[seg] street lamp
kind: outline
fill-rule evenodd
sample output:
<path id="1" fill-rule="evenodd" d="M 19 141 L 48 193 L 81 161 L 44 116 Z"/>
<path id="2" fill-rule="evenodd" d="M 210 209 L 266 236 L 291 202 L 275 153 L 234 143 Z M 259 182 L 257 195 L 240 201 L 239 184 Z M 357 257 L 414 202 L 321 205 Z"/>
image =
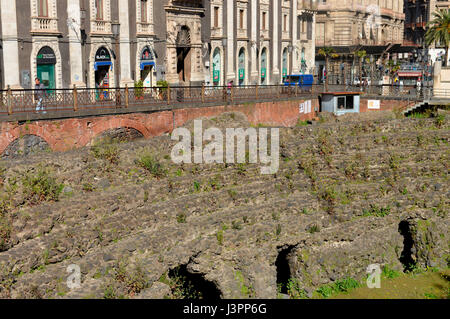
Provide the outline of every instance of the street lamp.
<path id="1" fill-rule="evenodd" d="M 114 51 L 112 52 L 116 63 L 116 79 L 115 83 L 116 87 L 120 87 L 120 80 L 119 82 L 120 76 L 120 63 L 118 57 L 117 59 L 116 51 L 118 54 L 119 50 L 119 43 L 118 39 L 120 34 L 120 23 L 116 21 L 112 22 L 111 27 L 112 33 L 115 40 L 115 53 Z"/>

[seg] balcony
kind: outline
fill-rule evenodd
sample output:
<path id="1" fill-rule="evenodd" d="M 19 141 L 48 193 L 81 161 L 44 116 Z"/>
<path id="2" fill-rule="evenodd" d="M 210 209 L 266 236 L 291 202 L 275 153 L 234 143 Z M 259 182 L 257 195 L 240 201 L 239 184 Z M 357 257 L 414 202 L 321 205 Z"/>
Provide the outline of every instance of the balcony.
<path id="1" fill-rule="evenodd" d="M 316 10 L 317 10 L 318 6 L 318 4 L 319 0 L 298 0 L 298 9 Z"/>
<path id="2" fill-rule="evenodd" d="M 153 23 L 140 22 L 138 22 L 137 25 L 137 34 L 140 35 L 153 35 L 154 33 Z"/>
<path id="3" fill-rule="evenodd" d="M 58 20 L 57 18 L 45 17 L 34 17 L 32 18 L 31 27 L 31 33 L 36 33 L 55 34 L 59 34 L 58 27 Z"/>
<path id="4" fill-rule="evenodd" d="M 211 30 L 211 37 L 214 38 L 218 38 L 222 37 L 222 28 L 220 27 L 212 27 Z"/>
<path id="5" fill-rule="evenodd" d="M 102 20 L 95 20 L 91 22 L 91 29 L 93 34 L 112 34 L 111 23 L 110 21 Z"/>

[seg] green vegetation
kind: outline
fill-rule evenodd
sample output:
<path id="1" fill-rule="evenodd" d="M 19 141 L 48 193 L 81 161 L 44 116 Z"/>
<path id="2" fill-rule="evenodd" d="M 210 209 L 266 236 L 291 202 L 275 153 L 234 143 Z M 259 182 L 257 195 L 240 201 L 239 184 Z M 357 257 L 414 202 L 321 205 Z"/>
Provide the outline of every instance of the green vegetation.
<path id="1" fill-rule="evenodd" d="M 24 198 L 31 204 L 37 204 L 43 201 L 58 201 L 61 193 L 64 187 L 64 184 L 59 184 L 50 169 L 39 166 L 36 171 L 32 171 L 25 173 L 22 178 L 22 182 Z"/>
<path id="2" fill-rule="evenodd" d="M 137 160 L 137 164 L 148 171 L 152 176 L 159 179 L 167 175 L 167 170 L 159 160 L 148 151 L 144 151 Z"/>
<path id="3" fill-rule="evenodd" d="M 102 159 L 111 164 L 117 165 L 119 162 L 119 148 L 117 144 L 113 139 L 109 138 L 105 138 L 96 142 L 91 148 L 91 152 L 94 157 L 98 159 Z"/>
<path id="4" fill-rule="evenodd" d="M 180 223 L 186 223 L 186 214 L 184 213 L 179 213 L 177 216 L 177 222 Z"/>
<path id="5" fill-rule="evenodd" d="M 376 206 L 378 205 L 372 204 L 371 204 L 369 209 L 364 209 L 363 212 L 363 216 L 368 217 L 366 216 L 384 217 L 390 214 L 391 213 L 390 209 L 391 210 L 390 206 L 384 207 L 385 208 Z"/>
<path id="6" fill-rule="evenodd" d="M 359 287 L 360 287 L 360 283 L 356 280 L 350 277 L 339 280 L 338 280 L 334 283 L 323 286 L 316 290 L 316 291 L 320 296 L 324 298 L 328 298 L 335 294 L 341 293 L 345 293 L 352 289 Z"/>

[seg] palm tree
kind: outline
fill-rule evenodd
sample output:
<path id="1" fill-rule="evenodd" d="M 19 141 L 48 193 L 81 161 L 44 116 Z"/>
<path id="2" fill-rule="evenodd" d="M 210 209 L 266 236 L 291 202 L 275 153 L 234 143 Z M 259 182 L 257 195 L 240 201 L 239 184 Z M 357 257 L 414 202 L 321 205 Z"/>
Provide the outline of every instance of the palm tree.
<path id="1" fill-rule="evenodd" d="M 445 46 L 445 58 L 444 65 L 448 66 L 447 65 L 449 51 L 450 33 L 450 9 L 442 9 L 433 13 L 434 19 L 428 22 L 425 37 L 426 44 L 429 45 L 433 43 L 439 43 Z"/>
<path id="2" fill-rule="evenodd" d="M 329 77 L 328 70 L 328 62 L 330 57 L 333 58 L 337 58 L 338 56 L 335 52 L 334 48 L 328 47 L 324 47 L 320 49 L 319 48 L 318 54 L 325 57 L 325 68 L 326 72 L 325 85 L 325 92 L 329 91 L 328 90 L 328 81 Z"/>
<path id="3" fill-rule="evenodd" d="M 359 86 L 361 86 L 362 80 L 362 62 L 365 57 L 367 54 L 365 50 L 358 50 L 360 51 L 356 51 L 356 55 L 358 56 L 359 60 Z"/>

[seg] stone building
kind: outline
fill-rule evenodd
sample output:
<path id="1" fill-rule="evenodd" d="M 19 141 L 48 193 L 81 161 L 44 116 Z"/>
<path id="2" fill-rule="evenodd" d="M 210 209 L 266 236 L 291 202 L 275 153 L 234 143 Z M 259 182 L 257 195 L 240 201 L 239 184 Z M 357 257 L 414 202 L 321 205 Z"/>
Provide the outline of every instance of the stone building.
<path id="1" fill-rule="evenodd" d="M 405 17 L 403 9 L 403 0 L 320 0 L 317 10 L 315 39 L 316 45 L 316 53 L 322 46 L 333 47 L 340 57 L 332 61 L 329 74 L 334 73 L 333 83 L 341 83 L 340 79 L 345 76 L 349 82 L 354 76 L 357 70 L 354 52 L 360 50 L 365 50 L 373 62 L 378 60 L 384 54 L 392 53 L 403 44 L 404 24 Z M 323 75 L 324 59 L 316 55 L 316 75 L 320 79 Z M 344 73 L 342 77 L 338 73 Z"/>
<path id="2" fill-rule="evenodd" d="M 39 77 L 48 88 L 89 87 L 133 86 L 136 81 L 142 80 L 145 86 L 155 86 L 158 80 L 167 80 L 170 84 L 198 85 L 202 83 L 210 85 L 224 85 L 233 79 L 236 85 L 281 83 L 283 75 L 311 71 L 314 65 L 315 36 L 314 29 L 315 13 L 313 0 L 67 0 L 34 0 L 26 1 L 0 0 L 0 28 L 1 38 L 0 61 L 0 83 L 2 88 L 33 88 L 35 77 Z"/>
<path id="3" fill-rule="evenodd" d="M 416 45 L 420 48 L 425 49 L 425 40 L 426 26 L 429 21 L 433 20 L 433 13 L 442 9 L 450 9 L 450 1 L 446 0 L 405 0 L 405 40 L 409 43 Z M 430 60 L 434 62 L 439 56 L 442 60 L 445 54 L 444 46 L 439 43 L 433 43 L 425 50 L 427 55 L 429 55 Z"/>

